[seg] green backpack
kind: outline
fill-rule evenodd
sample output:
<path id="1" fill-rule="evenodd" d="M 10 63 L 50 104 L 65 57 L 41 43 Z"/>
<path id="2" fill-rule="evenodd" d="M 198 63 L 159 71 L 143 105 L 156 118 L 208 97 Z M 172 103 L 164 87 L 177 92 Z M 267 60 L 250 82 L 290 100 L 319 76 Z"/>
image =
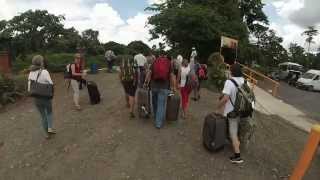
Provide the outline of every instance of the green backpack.
<path id="1" fill-rule="evenodd" d="M 121 80 L 124 81 L 128 82 L 129 81 L 135 81 L 136 79 L 136 74 L 137 76 L 136 70 L 136 66 L 134 60 L 130 58 L 123 58 L 121 64 L 120 69 L 121 67 Z"/>
<path id="2" fill-rule="evenodd" d="M 248 86 L 247 81 L 241 86 L 240 87 L 234 79 L 230 79 L 231 82 L 236 86 L 238 90 L 236 95 L 236 99 L 235 102 L 232 102 L 230 97 L 230 100 L 231 103 L 234 107 L 234 112 L 242 118 L 252 117 L 252 115 L 254 111 L 255 96 L 251 88 Z"/>

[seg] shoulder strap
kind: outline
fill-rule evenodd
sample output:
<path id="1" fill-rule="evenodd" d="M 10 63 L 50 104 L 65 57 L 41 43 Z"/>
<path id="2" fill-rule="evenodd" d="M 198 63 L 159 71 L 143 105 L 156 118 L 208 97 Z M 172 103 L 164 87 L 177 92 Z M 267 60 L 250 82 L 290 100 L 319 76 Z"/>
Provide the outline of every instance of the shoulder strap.
<path id="1" fill-rule="evenodd" d="M 38 79 L 41 74 L 42 70 L 43 69 L 40 69 L 37 76 L 36 81 L 37 83 L 38 81 Z"/>
<path id="2" fill-rule="evenodd" d="M 230 78 L 229 80 L 238 88 L 240 86 L 238 84 L 234 79 Z"/>
<path id="3" fill-rule="evenodd" d="M 235 85 L 238 90 L 239 86 L 238 84 L 234 79 L 230 78 L 229 80 Z M 235 107 L 234 104 L 231 99 L 231 96 L 229 96 L 229 99 L 233 107 Z"/>

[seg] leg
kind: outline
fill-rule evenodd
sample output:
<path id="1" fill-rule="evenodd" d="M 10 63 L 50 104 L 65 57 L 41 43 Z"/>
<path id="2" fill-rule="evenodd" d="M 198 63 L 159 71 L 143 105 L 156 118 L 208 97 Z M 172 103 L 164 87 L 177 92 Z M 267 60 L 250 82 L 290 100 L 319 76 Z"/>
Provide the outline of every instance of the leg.
<path id="1" fill-rule="evenodd" d="M 52 110 L 52 100 L 46 100 L 46 117 L 48 118 L 46 118 L 48 126 L 48 132 L 53 132 L 53 127 L 52 123 L 53 125 Z"/>
<path id="2" fill-rule="evenodd" d="M 183 87 L 180 89 L 181 97 L 181 105 L 182 109 L 183 113 L 182 111 L 183 114 L 182 115 L 184 119 L 186 115 L 186 89 L 187 88 Z"/>
<path id="3" fill-rule="evenodd" d="M 79 108 L 80 110 L 79 100 L 80 92 L 79 87 L 79 83 L 75 80 L 71 80 L 71 85 L 74 93 L 73 97 L 74 103 L 78 110 Z"/>
<path id="4" fill-rule="evenodd" d="M 152 90 L 152 101 L 153 111 L 155 119 L 156 119 L 157 113 L 157 109 L 158 95 L 158 90 Z"/>
<path id="5" fill-rule="evenodd" d="M 161 89 L 159 92 L 158 97 L 157 107 L 156 116 L 156 126 L 157 128 L 161 128 L 165 119 L 166 113 L 166 104 L 169 91 L 165 89 Z"/>
<path id="6" fill-rule="evenodd" d="M 135 98 L 134 96 L 129 96 L 130 111 L 130 114 L 131 118 L 134 118 L 134 112 Z"/>
<path id="7" fill-rule="evenodd" d="M 129 97 L 125 92 L 125 96 L 127 107 L 130 108 L 130 101 Z"/>
<path id="8" fill-rule="evenodd" d="M 229 118 L 229 130 L 230 136 L 232 143 L 234 151 L 234 156 L 230 157 L 231 162 L 236 163 L 242 163 L 243 161 L 240 156 L 240 142 L 238 136 L 238 131 L 240 118 L 238 117 L 236 118 Z"/>
<path id="9" fill-rule="evenodd" d="M 45 131 L 46 136 L 48 136 L 48 127 L 46 112 L 44 105 L 45 104 L 43 104 L 41 99 L 35 99 L 35 104 L 41 116 L 41 123 L 43 127 L 44 133 Z"/>

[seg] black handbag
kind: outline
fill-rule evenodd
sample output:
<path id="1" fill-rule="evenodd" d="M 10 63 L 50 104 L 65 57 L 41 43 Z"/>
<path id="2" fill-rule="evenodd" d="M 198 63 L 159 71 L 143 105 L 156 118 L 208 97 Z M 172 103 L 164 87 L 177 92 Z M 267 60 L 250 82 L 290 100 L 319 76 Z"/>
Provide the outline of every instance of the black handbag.
<path id="1" fill-rule="evenodd" d="M 30 85 L 30 93 L 32 97 L 38 97 L 49 98 L 49 99 L 53 98 L 54 90 L 53 84 L 49 84 L 41 83 L 38 82 L 38 79 L 41 74 L 42 70 L 40 70 L 35 81 L 33 80 L 31 80 Z"/>

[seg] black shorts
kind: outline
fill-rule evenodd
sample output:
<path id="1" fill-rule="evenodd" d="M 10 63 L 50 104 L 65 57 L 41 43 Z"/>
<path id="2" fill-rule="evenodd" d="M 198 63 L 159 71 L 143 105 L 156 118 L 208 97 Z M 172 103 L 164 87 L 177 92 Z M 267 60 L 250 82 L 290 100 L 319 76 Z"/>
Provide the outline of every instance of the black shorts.
<path id="1" fill-rule="evenodd" d="M 126 94 L 129 96 L 130 96 L 134 97 L 136 92 L 137 86 L 134 82 L 130 81 L 123 81 L 122 83 Z"/>

